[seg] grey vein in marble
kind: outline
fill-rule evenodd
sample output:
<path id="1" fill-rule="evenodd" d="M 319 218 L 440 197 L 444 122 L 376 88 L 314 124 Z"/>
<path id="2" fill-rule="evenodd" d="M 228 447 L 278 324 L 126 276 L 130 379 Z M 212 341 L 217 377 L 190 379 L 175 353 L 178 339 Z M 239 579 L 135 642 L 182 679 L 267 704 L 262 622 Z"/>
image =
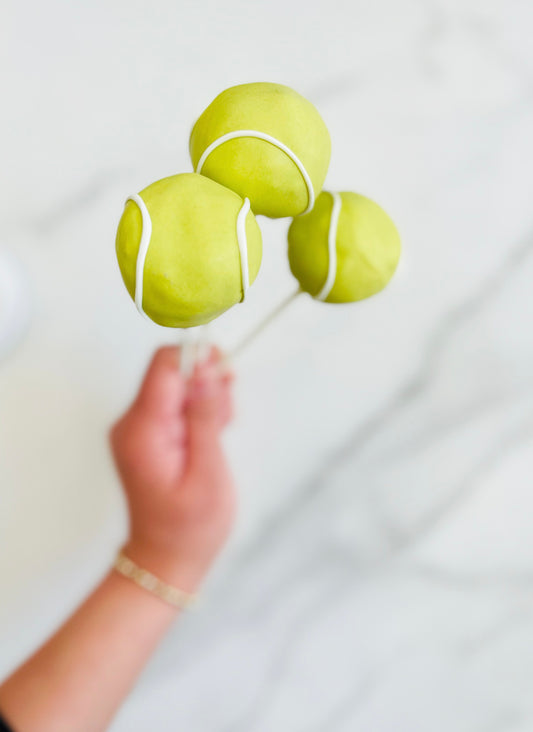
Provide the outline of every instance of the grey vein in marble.
<path id="1" fill-rule="evenodd" d="M 252 543 L 244 550 L 242 560 L 236 564 L 235 571 L 237 575 L 243 567 L 253 563 L 256 556 L 262 553 L 277 536 L 290 529 L 293 519 L 326 488 L 328 478 L 346 459 L 351 459 L 387 425 L 415 400 L 421 397 L 431 383 L 436 368 L 456 330 L 491 302 L 501 289 L 509 284 L 512 277 L 533 253 L 533 234 L 532 232 L 510 250 L 491 276 L 486 279 L 478 289 L 446 314 L 430 335 L 417 374 L 407 381 L 388 401 L 363 423 L 356 426 L 346 440 L 317 468 L 315 477 L 297 490 L 291 497 L 266 523 Z M 449 509 L 456 502 L 450 502 Z M 424 533 L 421 525 L 419 533 Z"/>

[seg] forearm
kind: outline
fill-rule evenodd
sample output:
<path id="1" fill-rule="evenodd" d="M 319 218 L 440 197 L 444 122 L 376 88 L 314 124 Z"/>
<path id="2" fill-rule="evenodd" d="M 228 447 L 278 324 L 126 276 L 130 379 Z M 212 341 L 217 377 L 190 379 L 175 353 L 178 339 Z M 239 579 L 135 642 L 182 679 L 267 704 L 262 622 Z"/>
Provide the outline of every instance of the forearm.
<path id="1" fill-rule="evenodd" d="M 176 617 L 178 611 L 154 595 L 112 570 L 85 602 L 50 640 L 0 687 L 0 708 L 17 732 L 99 732 L 105 729 L 158 643 Z"/>

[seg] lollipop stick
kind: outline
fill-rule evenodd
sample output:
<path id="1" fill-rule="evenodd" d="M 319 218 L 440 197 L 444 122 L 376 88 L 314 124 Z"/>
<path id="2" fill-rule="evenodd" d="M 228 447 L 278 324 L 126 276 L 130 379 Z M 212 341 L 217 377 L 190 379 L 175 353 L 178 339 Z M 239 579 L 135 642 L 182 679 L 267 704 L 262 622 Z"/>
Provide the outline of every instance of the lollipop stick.
<path id="1" fill-rule="evenodd" d="M 210 346 L 208 340 L 209 336 L 208 325 L 198 327 L 183 329 L 180 347 L 180 369 L 183 376 L 186 380 L 190 378 L 197 363 L 201 363 L 207 360 L 210 350 Z"/>
<path id="2" fill-rule="evenodd" d="M 196 346 L 190 333 L 185 329 L 182 336 L 180 354 L 180 370 L 185 380 L 189 379 L 193 372 L 196 359 Z"/>
<path id="3" fill-rule="evenodd" d="M 206 361 L 208 357 L 210 352 L 209 333 L 209 323 L 200 327 L 197 348 L 197 360 L 201 363 Z"/>
<path id="4" fill-rule="evenodd" d="M 278 304 L 260 323 L 245 336 L 229 354 L 230 358 L 234 358 L 238 355 L 285 310 L 303 291 L 299 287 Z"/>

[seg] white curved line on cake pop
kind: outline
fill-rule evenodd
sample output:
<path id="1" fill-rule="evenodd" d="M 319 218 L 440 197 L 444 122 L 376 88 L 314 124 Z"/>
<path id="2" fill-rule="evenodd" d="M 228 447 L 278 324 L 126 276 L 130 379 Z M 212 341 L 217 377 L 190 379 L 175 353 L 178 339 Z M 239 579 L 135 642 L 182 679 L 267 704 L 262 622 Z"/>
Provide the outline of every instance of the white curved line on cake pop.
<path id="1" fill-rule="evenodd" d="M 133 194 L 126 199 L 126 203 L 130 200 L 134 202 L 139 208 L 142 216 L 142 227 L 141 238 L 136 263 L 135 297 L 134 298 L 136 306 L 141 315 L 148 317 L 143 309 L 143 286 L 145 262 L 151 238 L 152 230 L 152 223 L 151 218 L 145 203 L 141 197 L 137 194 Z"/>
<path id="2" fill-rule="evenodd" d="M 304 180 L 308 194 L 308 203 L 307 207 L 303 213 L 307 213 L 313 209 L 315 199 L 313 185 L 310 177 L 305 167 L 302 162 L 290 148 L 278 139 L 266 133 L 253 130 L 236 130 L 225 134 L 213 141 L 203 152 L 199 160 L 195 170 L 196 173 L 201 173 L 204 164 L 209 155 L 219 146 L 230 140 L 243 137 L 256 138 L 268 142 L 282 150 L 295 164 L 298 168 Z"/>
<path id="3" fill-rule="evenodd" d="M 250 201 L 246 197 L 237 217 L 236 230 L 237 228 L 237 238 L 240 256 L 241 274 L 242 288 L 243 292 L 241 302 L 245 299 L 247 291 L 249 287 L 248 250 L 247 246 L 246 225 L 246 217 L 250 209 Z"/>
<path id="4" fill-rule="evenodd" d="M 333 200 L 333 204 L 330 219 L 330 223 L 328 235 L 328 271 L 326 280 L 322 288 L 315 298 L 322 301 L 326 300 L 334 285 L 337 272 L 337 257 L 336 244 L 338 224 L 342 204 L 342 200 L 339 193 L 332 192 L 331 194 Z"/>

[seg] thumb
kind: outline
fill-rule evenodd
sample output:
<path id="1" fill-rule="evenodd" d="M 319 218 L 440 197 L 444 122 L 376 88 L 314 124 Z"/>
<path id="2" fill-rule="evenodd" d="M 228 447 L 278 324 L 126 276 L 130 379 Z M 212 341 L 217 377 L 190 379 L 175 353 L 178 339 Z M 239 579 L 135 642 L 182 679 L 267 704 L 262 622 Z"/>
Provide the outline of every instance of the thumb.
<path id="1" fill-rule="evenodd" d="M 156 351 L 148 368 L 134 405 L 155 417 L 175 416 L 182 410 L 185 394 L 185 386 L 179 370 L 178 357 L 178 349 L 174 346 L 165 346 Z"/>

